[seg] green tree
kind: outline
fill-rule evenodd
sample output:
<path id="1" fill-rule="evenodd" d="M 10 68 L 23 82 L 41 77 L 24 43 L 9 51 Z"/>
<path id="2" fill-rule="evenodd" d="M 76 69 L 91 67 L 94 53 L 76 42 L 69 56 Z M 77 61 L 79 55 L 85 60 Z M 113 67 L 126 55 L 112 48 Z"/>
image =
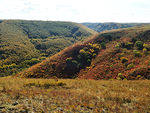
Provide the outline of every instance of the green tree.
<path id="1" fill-rule="evenodd" d="M 142 50 L 143 48 L 143 42 L 141 41 L 137 41 L 135 42 L 135 46 L 136 46 L 138 50 Z"/>
<path id="2" fill-rule="evenodd" d="M 106 49 L 106 44 L 107 43 L 103 42 L 100 44 L 102 49 Z"/>

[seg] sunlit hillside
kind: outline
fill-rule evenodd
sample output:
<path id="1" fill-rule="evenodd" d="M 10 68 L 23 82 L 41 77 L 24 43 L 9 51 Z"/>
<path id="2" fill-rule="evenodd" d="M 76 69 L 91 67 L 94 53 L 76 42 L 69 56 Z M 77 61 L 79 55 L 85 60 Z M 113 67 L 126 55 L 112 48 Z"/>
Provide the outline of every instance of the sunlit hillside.
<path id="1" fill-rule="evenodd" d="M 150 113 L 150 0 L 0 0 L 0 113 Z"/>
<path id="2" fill-rule="evenodd" d="M 83 40 L 89 36 L 95 34 L 96 32 L 82 25 L 75 23 L 71 22 L 67 22 L 47 21 L 35 21 L 15 20 L 1 20 L 0 23 L 0 71 L 1 75 L 0 76 L 5 76 L 14 74 L 37 63 L 41 61 L 47 57 L 48 56 L 50 56 L 75 43 L 78 41 L 82 41 Z"/>
<path id="3" fill-rule="evenodd" d="M 124 29 L 114 30 L 106 32 L 103 32 L 90 38 L 90 39 L 81 43 L 78 43 L 65 49 L 57 54 L 53 56 L 48 58 L 42 62 L 36 65 L 35 65 L 21 73 L 16 76 L 31 78 L 49 78 L 55 76 L 59 78 L 74 78 L 99 79 L 130 79 L 128 80 L 135 79 L 150 79 L 150 27 L 149 25 L 147 26 L 142 26 Z"/>

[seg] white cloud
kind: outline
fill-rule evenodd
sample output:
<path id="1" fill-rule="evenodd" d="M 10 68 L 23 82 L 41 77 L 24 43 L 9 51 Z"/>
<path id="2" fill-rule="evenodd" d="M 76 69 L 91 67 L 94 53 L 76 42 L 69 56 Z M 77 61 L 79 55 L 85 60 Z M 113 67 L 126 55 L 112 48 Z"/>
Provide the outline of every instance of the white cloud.
<path id="1" fill-rule="evenodd" d="M 0 18 L 3 19 L 16 19 L 45 20 L 73 21 L 77 22 L 150 22 L 150 1 L 148 0 L 11 0 L 13 1 L 7 0 L 0 0 Z"/>

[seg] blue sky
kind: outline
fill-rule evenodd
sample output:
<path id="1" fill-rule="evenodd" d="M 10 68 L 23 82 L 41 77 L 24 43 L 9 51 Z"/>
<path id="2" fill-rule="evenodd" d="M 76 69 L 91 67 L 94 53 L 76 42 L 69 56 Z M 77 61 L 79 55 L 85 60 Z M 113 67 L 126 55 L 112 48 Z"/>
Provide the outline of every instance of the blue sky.
<path id="1" fill-rule="evenodd" d="M 37 20 L 44 20 L 63 21 L 84 22 L 150 22 L 150 0 L 0 0 L 0 19 L 16 19 Z"/>

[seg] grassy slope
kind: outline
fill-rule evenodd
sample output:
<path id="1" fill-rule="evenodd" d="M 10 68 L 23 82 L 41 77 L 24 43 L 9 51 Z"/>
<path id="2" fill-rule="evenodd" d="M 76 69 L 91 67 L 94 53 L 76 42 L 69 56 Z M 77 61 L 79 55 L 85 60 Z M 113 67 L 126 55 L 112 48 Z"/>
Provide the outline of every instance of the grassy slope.
<path id="1" fill-rule="evenodd" d="M 89 80 L 71 79 L 73 80 L 67 79 L 59 79 L 58 81 L 50 79 L 29 79 L 9 78 L 0 78 L 0 112 L 49 112 L 53 113 L 62 112 L 88 112 L 92 113 L 109 112 L 122 112 L 120 113 L 127 112 L 150 112 L 150 84 L 149 86 L 150 81 L 146 80 L 130 81 L 125 81 L 107 80 L 109 81 L 101 80 Z"/>
<path id="2" fill-rule="evenodd" d="M 143 26 L 141 27 L 137 27 L 125 29 L 115 30 L 101 33 L 98 35 L 94 36 L 87 41 L 85 42 L 76 44 L 67 48 L 55 55 L 38 64 L 19 74 L 18 76 L 22 76 L 32 78 L 41 78 L 39 77 L 48 78 L 54 76 L 56 76 L 62 78 L 72 78 L 76 77 L 85 78 L 100 79 L 104 79 L 117 78 L 119 73 L 125 78 L 130 79 L 139 79 L 138 77 L 142 78 L 146 78 L 149 79 L 150 68 L 150 64 L 149 60 L 150 58 L 149 51 L 145 54 L 140 50 L 136 50 L 140 53 L 141 57 L 135 57 L 133 51 L 137 49 L 133 46 L 136 44 L 131 42 L 131 41 L 134 37 L 134 39 L 143 41 L 143 43 L 149 44 L 150 38 L 149 40 L 150 35 L 149 30 L 150 30 L 150 26 Z M 117 43 L 132 43 L 132 45 L 131 49 L 122 48 L 116 49 L 115 47 Z M 95 45 L 99 45 L 103 42 L 107 43 L 106 44 L 106 49 L 99 48 L 98 52 L 95 52 L 94 43 Z M 82 55 L 80 49 L 81 51 L 85 47 L 89 49 L 86 53 L 85 51 L 84 57 L 80 56 Z M 124 63 L 122 63 L 120 57 L 124 57 L 128 59 L 128 62 Z M 90 51 L 94 51 L 97 56 L 94 58 L 90 59 L 89 55 L 95 55 Z M 127 69 L 128 64 L 133 64 L 133 66 L 129 69 Z M 67 62 L 68 58 L 72 60 L 68 61 L 71 62 L 68 66 Z M 88 62 L 83 60 L 87 59 L 88 61 Z M 78 58 L 80 57 L 81 59 Z"/>
<path id="3" fill-rule="evenodd" d="M 100 32 L 108 30 L 116 29 L 125 28 L 129 28 L 130 27 L 142 25 L 142 23 L 81 23 L 91 29 L 96 30 L 94 31 Z"/>
<path id="4" fill-rule="evenodd" d="M 76 23 L 68 22 L 61 22 L 41 21 L 34 21 L 14 20 L 1 20 L 0 25 L 0 68 L 1 76 L 4 76 L 16 73 L 16 72 L 28 67 L 40 61 L 46 57 L 54 54 L 80 40 L 96 32 Z M 37 59 L 32 59 L 32 58 L 36 58 Z"/>

